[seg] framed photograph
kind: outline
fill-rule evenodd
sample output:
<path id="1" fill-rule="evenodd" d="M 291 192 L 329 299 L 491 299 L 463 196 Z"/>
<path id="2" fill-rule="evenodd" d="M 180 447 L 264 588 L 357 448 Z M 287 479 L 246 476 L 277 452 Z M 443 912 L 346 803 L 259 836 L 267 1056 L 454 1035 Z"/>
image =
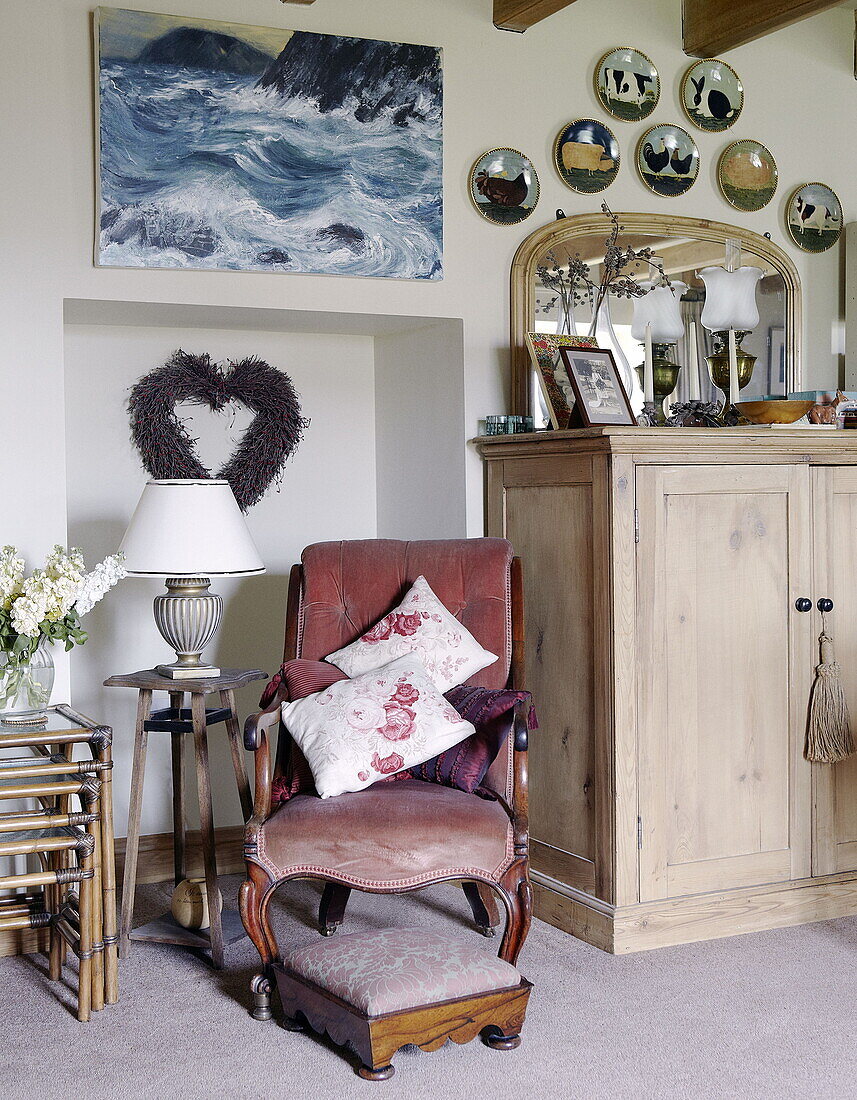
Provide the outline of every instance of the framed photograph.
<path id="1" fill-rule="evenodd" d="M 560 356 L 561 348 L 596 347 L 594 338 L 534 332 L 527 332 L 526 338 L 542 395 L 553 429 L 564 429 L 568 427 L 576 397 Z"/>
<path id="2" fill-rule="evenodd" d="M 684 194 L 694 183 L 698 175 L 700 161 L 698 148 L 690 134 L 681 127 L 671 124 L 659 124 L 646 131 L 639 140 L 636 153 L 636 162 L 639 175 L 644 184 L 657 195 L 664 197 L 674 197 Z"/>
<path id="3" fill-rule="evenodd" d="M 635 425 L 636 421 L 627 395 L 620 379 L 612 353 L 609 349 L 561 347 L 560 354 L 567 378 L 575 397 L 573 419 L 584 427 L 615 425 Z"/>
<path id="4" fill-rule="evenodd" d="M 579 119 L 566 125 L 557 136 L 554 145 L 554 159 L 556 168 L 564 183 L 578 193 L 596 193 L 602 191 L 612 183 L 618 173 L 620 162 L 620 151 L 618 142 L 610 129 L 598 120 L 588 119 Z"/>
<path id="5" fill-rule="evenodd" d="M 684 75 L 681 86 L 680 98 L 682 106 L 689 119 L 701 129 L 710 132 L 721 132 L 733 126 L 743 109 L 744 93 L 742 84 L 735 70 L 725 62 L 717 59 L 703 59 L 692 64 Z"/>
<path id="6" fill-rule="evenodd" d="M 769 203 L 777 189 L 778 169 L 773 156 L 765 146 L 753 140 L 742 139 L 732 143 L 722 153 L 718 161 L 717 174 L 719 187 L 726 200 L 737 209 L 748 212 L 759 210 Z"/>
<path id="7" fill-rule="evenodd" d="M 838 242 L 842 232 L 843 217 L 841 204 L 835 192 L 825 184 L 812 182 L 800 186 L 793 191 L 786 205 L 786 228 L 793 242 L 804 252 L 819 253 L 832 247 Z"/>
<path id="8" fill-rule="evenodd" d="M 615 118 L 625 121 L 637 122 L 649 116 L 657 105 L 660 94 L 660 83 L 658 71 L 653 62 L 641 51 L 631 47 L 619 47 L 608 51 L 599 59 L 593 74 L 596 95 L 603 108 Z"/>

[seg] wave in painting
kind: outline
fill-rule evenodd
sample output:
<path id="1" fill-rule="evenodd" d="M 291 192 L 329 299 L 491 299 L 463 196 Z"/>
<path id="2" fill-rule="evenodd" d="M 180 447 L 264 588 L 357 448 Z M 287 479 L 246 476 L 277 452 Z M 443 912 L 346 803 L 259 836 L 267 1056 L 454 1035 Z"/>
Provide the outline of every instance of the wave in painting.
<path id="1" fill-rule="evenodd" d="M 100 69 L 101 187 L 100 263 L 111 266 L 273 270 L 437 280 L 442 274 L 442 125 L 440 53 L 437 49 L 295 32 L 276 59 L 235 37 L 181 26 L 149 42 L 134 59 L 102 57 Z"/>

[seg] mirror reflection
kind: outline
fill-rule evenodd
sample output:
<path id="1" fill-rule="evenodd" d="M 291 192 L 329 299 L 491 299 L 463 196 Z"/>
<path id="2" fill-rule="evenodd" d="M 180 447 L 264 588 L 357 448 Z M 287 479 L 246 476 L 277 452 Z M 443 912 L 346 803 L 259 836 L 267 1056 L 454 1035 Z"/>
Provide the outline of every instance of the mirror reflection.
<path id="1" fill-rule="evenodd" d="M 677 384 L 664 404 L 696 398 L 721 404 L 724 394 L 712 382 L 706 358 L 723 353 L 725 329 L 737 329 L 739 355 L 743 353 L 740 399 L 745 400 L 788 393 L 785 347 L 787 316 L 786 288 L 783 276 L 767 261 L 736 241 L 713 241 L 663 233 L 622 230 L 619 247 L 651 248 L 675 292 L 658 289 L 642 298 L 607 296 L 598 310 L 594 333 L 598 346 L 612 350 L 635 412 L 642 408 L 643 332 L 648 321 L 655 344 L 661 343 L 661 353 L 679 367 Z M 587 292 L 572 297 L 547 287 L 534 275 L 532 331 L 583 336 L 591 335 L 595 294 Z M 546 265 L 567 273 L 571 261 L 578 257 L 590 266 L 590 278 L 596 285 L 601 281 L 606 231 L 595 230 L 558 241 L 538 255 L 532 270 Z M 647 287 L 657 283 L 658 272 L 644 261 L 630 264 L 626 272 Z M 549 423 L 541 392 L 533 372 L 532 403 L 538 428 Z M 689 374 L 694 360 L 691 340 L 695 341 L 698 370 L 698 390 Z M 723 279 L 726 269 L 736 275 Z"/>

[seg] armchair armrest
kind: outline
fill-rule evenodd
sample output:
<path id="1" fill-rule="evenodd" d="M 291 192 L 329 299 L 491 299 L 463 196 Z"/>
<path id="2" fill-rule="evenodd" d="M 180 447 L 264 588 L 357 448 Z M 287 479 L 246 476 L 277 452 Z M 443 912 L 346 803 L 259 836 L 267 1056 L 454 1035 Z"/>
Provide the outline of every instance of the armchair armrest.
<path id="1" fill-rule="evenodd" d="M 279 721 L 282 703 L 288 697 L 285 688 L 281 687 L 270 704 L 263 710 L 247 717 L 244 726 L 244 746 L 248 751 L 255 752 L 260 747 L 262 736 L 266 732 Z"/>
<path id="2" fill-rule="evenodd" d="M 254 812 L 249 824 L 261 825 L 270 816 L 272 799 L 272 776 L 269 734 L 274 727 L 279 727 L 281 711 L 281 704 L 287 696 L 286 688 L 281 687 L 268 707 L 246 719 L 244 729 L 244 748 L 255 753 L 255 781 Z"/>
<path id="3" fill-rule="evenodd" d="M 514 739 L 513 767 L 514 771 L 513 804 L 513 826 L 515 847 L 519 854 L 526 855 L 528 851 L 528 721 L 530 703 L 521 701 L 515 704 L 512 731 Z"/>

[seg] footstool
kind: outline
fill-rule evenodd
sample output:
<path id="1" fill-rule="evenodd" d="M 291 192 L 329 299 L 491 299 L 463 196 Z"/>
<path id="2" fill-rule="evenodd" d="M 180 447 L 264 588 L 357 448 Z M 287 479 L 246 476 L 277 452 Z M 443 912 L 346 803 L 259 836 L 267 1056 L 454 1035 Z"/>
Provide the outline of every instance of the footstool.
<path id="1" fill-rule="evenodd" d="M 520 1033 L 532 985 L 509 963 L 463 943 L 420 929 L 390 929 L 339 936 L 293 950 L 275 970 L 288 1030 L 303 1030 L 298 1016 L 319 1033 L 326 1032 L 336 1044 L 353 1048 L 362 1062 L 357 1071 L 366 1080 L 384 1080 L 393 1076 L 392 1056 L 400 1047 L 412 1043 L 429 1052 L 440 1048 L 449 1038 L 462 1045 L 483 1031 L 486 1043 L 496 1049 L 512 1049 L 520 1045 Z"/>

